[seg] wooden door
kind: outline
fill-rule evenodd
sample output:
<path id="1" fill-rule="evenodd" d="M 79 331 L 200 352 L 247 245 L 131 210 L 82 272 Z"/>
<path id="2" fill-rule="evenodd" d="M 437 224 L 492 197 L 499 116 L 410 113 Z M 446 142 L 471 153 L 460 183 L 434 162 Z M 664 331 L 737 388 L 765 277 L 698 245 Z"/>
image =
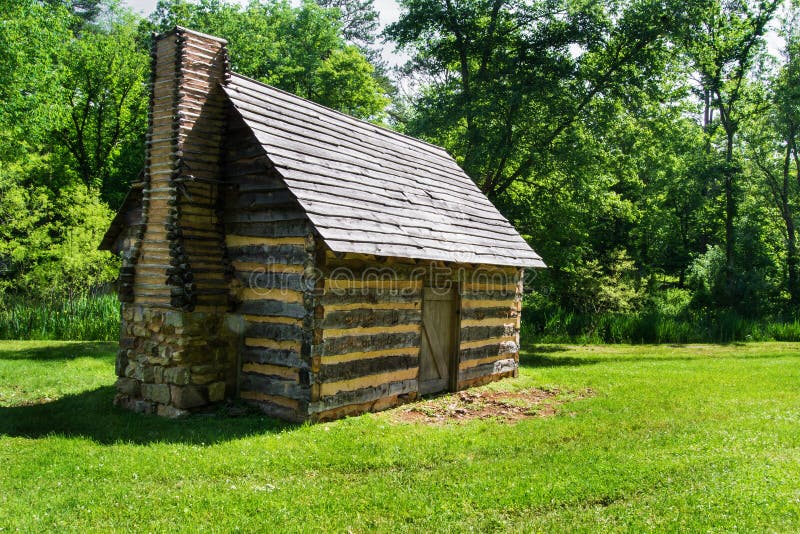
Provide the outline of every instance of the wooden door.
<path id="1" fill-rule="evenodd" d="M 457 336 L 458 320 L 457 315 L 458 305 L 457 298 L 458 294 L 454 286 L 448 289 L 424 288 L 422 308 L 423 318 L 419 374 L 419 394 L 425 394 L 443 391 L 453 388 L 454 372 L 457 368 L 456 361 Z"/>

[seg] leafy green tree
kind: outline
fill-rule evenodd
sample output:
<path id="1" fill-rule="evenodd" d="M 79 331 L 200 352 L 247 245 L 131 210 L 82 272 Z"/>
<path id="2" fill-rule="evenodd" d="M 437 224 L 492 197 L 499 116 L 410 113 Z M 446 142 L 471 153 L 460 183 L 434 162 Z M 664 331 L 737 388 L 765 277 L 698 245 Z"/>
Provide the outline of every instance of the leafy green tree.
<path id="1" fill-rule="evenodd" d="M 387 29 L 387 34 L 414 56 L 407 70 L 423 79 L 423 92 L 417 103 L 419 112 L 408 131 L 445 145 L 489 196 L 496 199 L 515 181 L 529 179 L 549 158 L 556 143 L 585 113 L 596 98 L 645 83 L 647 70 L 656 73 L 662 62 L 660 58 L 665 22 L 660 5 L 649 2 L 594 2 L 495 0 L 404 0 L 402 18 Z"/>
<path id="2" fill-rule="evenodd" d="M 797 28 L 798 13 L 793 13 L 786 22 L 783 34 L 786 43 L 783 55 L 784 64 L 770 83 L 770 111 L 756 119 L 747 132 L 747 142 L 750 159 L 763 179 L 766 186 L 768 199 L 780 216 L 785 244 L 786 288 L 793 306 L 800 303 L 800 255 L 797 242 L 797 213 L 800 201 L 800 32 Z"/>
<path id="3" fill-rule="evenodd" d="M 752 74 L 759 59 L 768 25 L 782 1 L 774 0 L 755 3 L 739 0 L 702 0 L 691 5 L 686 27 L 678 34 L 694 71 L 698 74 L 703 108 L 703 123 L 707 133 L 706 149 L 710 154 L 717 131 L 721 129 L 722 139 L 719 158 L 720 163 L 715 166 L 718 173 L 710 172 L 708 176 L 719 175 L 722 183 L 724 214 L 726 271 L 728 283 L 732 285 L 735 274 L 735 225 L 739 200 L 738 184 L 742 171 L 742 162 L 735 156 L 736 138 L 749 113 L 754 113 L 749 101 L 749 78 Z"/>
<path id="4" fill-rule="evenodd" d="M 202 0 L 198 3 L 191 3 L 184 0 L 160 0 L 151 20 L 157 31 L 166 31 L 177 24 L 227 38 L 232 67 L 235 71 L 335 109 L 353 114 L 361 119 L 380 120 L 388 103 L 385 89 L 374 68 L 356 46 L 347 43 L 343 37 L 337 9 L 325 9 L 312 2 L 306 2 L 294 9 L 287 1 L 266 2 L 254 1 L 245 8 L 218 0 Z"/>
<path id="5" fill-rule="evenodd" d="M 327 9 L 336 9 L 339 13 L 338 19 L 342 30 L 342 35 L 347 41 L 357 45 L 363 50 L 368 49 L 375 44 L 376 34 L 379 27 L 379 17 L 374 5 L 374 0 L 317 0 L 318 5 Z"/>
<path id="6" fill-rule="evenodd" d="M 63 51 L 63 63 L 60 75 L 64 108 L 67 119 L 53 131 L 56 152 L 64 146 L 71 167 L 76 170 L 83 184 L 88 188 L 100 191 L 104 199 L 115 205 L 119 204 L 128 186 L 138 173 L 143 163 L 143 139 L 146 128 L 147 95 L 146 82 L 149 70 L 149 56 L 139 40 L 133 19 L 123 17 L 104 30 L 85 31 L 65 44 Z"/>

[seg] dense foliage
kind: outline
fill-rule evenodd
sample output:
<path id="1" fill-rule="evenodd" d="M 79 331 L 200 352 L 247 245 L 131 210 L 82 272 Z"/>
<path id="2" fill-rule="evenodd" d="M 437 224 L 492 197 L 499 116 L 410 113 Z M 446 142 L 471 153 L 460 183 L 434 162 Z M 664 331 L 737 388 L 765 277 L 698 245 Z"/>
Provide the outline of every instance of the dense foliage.
<path id="1" fill-rule="evenodd" d="M 95 249 L 113 213 L 142 167 L 151 35 L 178 24 L 227 38 L 234 70 L 361 118 L 390 125 L 446 147 L 543 257 L 549 268 L 529 275 L 529 331 L 543 336 L 566 316 L 582 335 L 600 331 L 608 321 L 639 321 L 642 331 L 672 320 L 698 339 L 728 320 L 756 326 L 778 320 L 793 324 L 800 299 L 800 255 L 797 224 L 800 213 L 800 28 L 797 3 L 786 1 L 704 0 L 401 0 L 401 18 L 383 32 L 384 45 L 403 49 L 412 59 L 395 75 L 409 94 L 395 92 L 379 57 L 378 20 L 372 0 L 308 0 L 296 6 L 285 0 L 257 0 L 244 5 L 217 0 L 162 0 L 147 20 L 126 11 L 114 0 L 2 0 L 0 8 L 0 300 L 73 298 L 106 286 L 114 277 L 118 259 Z"/>
<path id="2" fill-rule="evenodd" d="M 781 1 L 750 2 L 735 0 L 635 0 L 598 2 L 530 0 L 403 0 L 401 18 L 386 33 L 413 56 L 405 71 L 417 78 L 420 88 L 404 126 L 407 132 L 444 145 L 531 242 L 550 268 L 530 278 L 532 319 L 539 330 L 553 317 L 576 314 L 593 330 L 603 314 L 663 314 L 664 292 L 673 288 L 687 296 L 680 307 L 668 307 L 671 319 L 691 324 L 698 317 L 778 318 L 793 315 L 799 299 L 795 215 L 800 179 L 796 142 L 799 103 L 797 7 Z"/>

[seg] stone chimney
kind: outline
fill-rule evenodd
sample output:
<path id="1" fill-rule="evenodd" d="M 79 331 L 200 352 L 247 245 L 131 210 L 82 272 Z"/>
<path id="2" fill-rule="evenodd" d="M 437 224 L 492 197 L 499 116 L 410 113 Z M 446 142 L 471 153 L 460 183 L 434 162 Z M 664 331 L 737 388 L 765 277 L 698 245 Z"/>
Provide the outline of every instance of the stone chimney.
<path id="1" fill-rule="evenodd" d="M 220 85 L 226 83 L 229 75 L 226 41 L 179 27 L 155 40 L 152 56 L 151 94 L 143 191 L 143 221 L 135 248 L 121 270 L 122 331 L 117 363 L 117 404 L 136 410 L 174 417 L 234 394 L 236 372 L 235 342 L 225 327 L 230 271 L 225 255 L 224 230 L 221 221 L 220 168 L 226 120 L 226 105 Z"/>

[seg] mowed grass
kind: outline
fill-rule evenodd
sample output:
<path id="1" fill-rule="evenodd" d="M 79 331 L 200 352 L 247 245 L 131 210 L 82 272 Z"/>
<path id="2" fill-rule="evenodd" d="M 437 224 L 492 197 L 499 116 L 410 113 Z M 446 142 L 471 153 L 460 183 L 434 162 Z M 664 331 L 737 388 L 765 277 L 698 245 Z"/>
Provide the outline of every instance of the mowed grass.
<path id="1" fill-rule="evenodd" d="M 433 426 L 397 422 L 390 411 L 319 425 L 288 425 L 255 415 L 243 417 L 197 416 L 177 422 L 127 413 L 111 406 L 114 344 L 0 342 L 0 527 L 8 531 L 269 531 L 575 531 L 800 531 L 800 344 L 780 343 L 713 346 L 536 346 L 524 352 L 520 378 L 495 384 L 491 388 L 559 387 L 566 401 L 556 416 L 528 419 L 512 425 L 490 420 Z"/>

